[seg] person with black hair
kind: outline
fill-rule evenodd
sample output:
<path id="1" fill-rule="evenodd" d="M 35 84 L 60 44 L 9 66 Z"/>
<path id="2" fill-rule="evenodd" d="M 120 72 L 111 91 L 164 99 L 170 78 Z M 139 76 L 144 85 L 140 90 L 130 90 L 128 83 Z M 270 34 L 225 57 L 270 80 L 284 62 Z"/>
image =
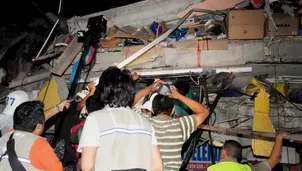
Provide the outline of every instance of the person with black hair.
<path id="1" fill-rule="evenodd" d="M 282 149 L 282 142 L 283 138 L 287 135 L 285 132 L 280 131 L 276 136 L 275 143 L 270 156 L 267 160 L 254 165 L 240 164 L 242 152 L 242 148 L 241 144 L 233 140 L 227 140 L 224 144 L 221 151 L 220 158 L 220 162 L 207 168 L 207 171 L 260 171 L 271 171 L 280 161 L 280 157 Z"/>
<path id="2" fill-rule="evenodd" d="M 120 69 L 116 67 L 110 67 L 102 73 L 94 95 L 91 101 L 90 108 L 93 112 L 88 115 L 81 136 L 78 151 L 82 152 L 81 165 L 82 171 L 103 170 L 109 171 L 112 170 L 163 170 L 162 165 L 162 161 L 155 136 L 154 129 L 148 120 L 134 112 L 129 108 L 133 105 L 134 82 L 129 71 Z"/>
<path id="3" fill-rule="evenodd" d="M 14 140 L 14 150 L 17 156 L 17 160 L 19 160 L 25 169 L 28 171 L 44 170 L 49 171 L 62 171 L 63 169 L 62 164 L 56 156 L 53 150 L 47 141 L 40 136 L 44 130 L 45 120 L 44 109 L 43 111 L 44 105 L 39 101 L 29 101 L 21 104 L 16 108 L 14 114 L 13 119 L 14 123 L 13 127 L 15 132 L 10 132 L 3 135 L 0 140 L 0 155 L 2 159 L 0 161 L 0 170 L 12 170 L 8 157 L 9 153 L 7 155 L 7 142 L 10 140 Z"/>
<path id="4" fill-rule="evenodd" d="M 60 130 L 59 129 L 58 139 L 55 148 L 55 152 L 58 157 L 62 163 L 65 170 L 70 170 L 74 169 L 77 163 L 77 154 L 75 150 L 73 148 L 71 143 L 69 142 L 71 134 L 71 129 L 76 125 L 81 123 L 83 119 L 85 119 L 87 115 L 86 106 L 86 102 L 88 98 L 94 95 L 95 89 L 95 82 L 91 82 L 87 85 L 89 90 L 84 90 L 88 92 L 86 92 L 85 97 L 84 97 L 79 101 L 73 101 L 69 109 L 64 111 L 64 115 L 62 122 L 62 126 Z"/>
<path id="5" fill-rule="evenodd" d="M 143 116 L 147 117 L 154 127 L 164 165 L 164 170 L 179 170 L 182 163 L 181 154 L 181 150 L 184 143 L 197 128 L 208 117 L 209 113 L 208 109 L 204 106 L 196 101 L 189 98 L 179 93 L 175 87 L 171 87 L 171 94 L 164 95 L 156 94 L 158 93 L 152 95 L 151 100 L 146 102 L 151 104 L 152 108 L 150 109 L 153 113 L 154 117 L 148 117 L 144 114 Z M 174 103 L 174 99 L 178 99 L 189 107 L 195 114 L 195 115 L 181 117 L 179 118 L 171 118 L 175 110 Z M 152 92 L 148 91 L 152 87 L 147 87 L 136 94 L 138 100 L 139 99 Z M 159 80 L 154 83 L 156 85 Z"/>
<path id="6" fill-rule="evenodd" d="M 182 94 L 182 95 L 192 99 L 193 98 L 193 94 L 190 88 L 190 85 L 188 80 L 186 79 L 178 79 L 173 82 L 174 87 L 176 87 L 179 93 Z M 177 118 L 184 116 L 187 116 L 192 114 L 192 112 L 189 107 L 179 100 L 178 99 L 174 99 L 175 108 L 174 117 Z"/>

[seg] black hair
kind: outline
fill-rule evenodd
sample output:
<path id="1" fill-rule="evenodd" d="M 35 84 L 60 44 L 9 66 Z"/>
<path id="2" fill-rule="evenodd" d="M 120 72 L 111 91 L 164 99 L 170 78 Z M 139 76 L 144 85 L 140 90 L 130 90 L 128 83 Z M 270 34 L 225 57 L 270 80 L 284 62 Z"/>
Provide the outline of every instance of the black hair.
<path id="1" fill-rule="evenodd" d="M 89 96 L 87 99 L 85 104 L 87 112 L 90 113 L 93 111 L 92 106 L 93 103 L 96 103 L 92 101 L 94 100 L 94 98 L 93 100 L 94 96 Z"/>
<path id="2" fill-rule="evenodd" d="M 238 163 L 241 159 L 242 151 L 242 145 L 236 141 L 232 140 L 227 140 L 224 144 L 222 148 L 227 151 L 226 152 L 227 156 L 234 159 L 237 159 Z"/>
<path id="3" fill-rule="evenodd" d="M 19 105 L 15 110 L 13 118 L 14 124 L 13 128 L 16 130 L 28 132 L 33 132 L 38 124 L 45 124 L 44 105 L 42 102 L 38 101 L 27 101 L 29 102 L 25 102 Z"/>
<path id="4" fill-rule="evenodd" d="M 122 70 L 114 66 L 111 66 L 103 72 L 99 80 L 99 84 L 96 86 L 96 90 L 94 94 L 90 99 L 88 102 L 89 104 L 90 102 L 88 111 L 91 112 L 102 109 L 103 107 L 107 105 L 110 107 L 116 107 L 114 108 L 132 106 L 134 93 L 134 87 L 135 85 L 133 79 L 132 81 L 131 72 L 128 70 Z"/>
<path id="5" fill-rule="evenodd" d="M 173 99 L 168 97 L 169 96 L 160 95 L 156 95 L 154 99 L 153 98 L 152 107 L 155 115 L 160 114 L 165 114 L 170 115 L 173 109 L 174 105 Z"/>
<path id="6" fill-rule="evenodd" d="M 188 94 L 190 87 L 188 80 L 184 79 L 176 79 L 178 80 L 174 81 L 173 85 L 175 86 L 180 94 L 184 95 L 184 96 Z"/>

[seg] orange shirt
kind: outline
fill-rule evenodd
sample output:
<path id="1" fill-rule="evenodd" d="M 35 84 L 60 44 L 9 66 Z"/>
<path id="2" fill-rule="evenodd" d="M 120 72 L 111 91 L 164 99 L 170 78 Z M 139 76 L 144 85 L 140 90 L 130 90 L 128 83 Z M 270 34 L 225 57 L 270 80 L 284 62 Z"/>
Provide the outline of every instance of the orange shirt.
<path id="1" fill-rule="evenodd" d="M 30 149 L 29 159 L 31 162 L 32 166 L 40 170 L 53 171 L 63 171 L 62 163 L 60 161 L 55 154 L 54 151 L 47 141 L 41 137 L 39 137 L 33 144 L 31 150 Z M 15 130 L 14 129 L 11 129 L 7 132 L 11 132 Z"/>
<path id="2" fill-rule="evenodd" d="M 40 170 L 53 171 L 63 171 L 62 163 L 60 161 L 55 154 L 54 151 L 46 140 L 41 137 L 39 137 L 34 143 L 30 151 L 30 154 L 29 159 L 34 167 Z"/>

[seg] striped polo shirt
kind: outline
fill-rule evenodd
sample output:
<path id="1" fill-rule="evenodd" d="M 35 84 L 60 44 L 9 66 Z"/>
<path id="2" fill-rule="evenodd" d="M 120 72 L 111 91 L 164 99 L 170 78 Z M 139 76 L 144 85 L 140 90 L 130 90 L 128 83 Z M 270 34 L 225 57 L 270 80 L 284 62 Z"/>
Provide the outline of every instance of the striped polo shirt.
<path id="1" fill-rule="evenodd" d="M 193 114 L 190 116 L 185 116 L 177 119 L 171 118 L 166 118 L 154 117 L 148 118 L 151 122 L 155 130 L 155 133 L 163 162 L 165 171 L 174 170 L 179 170 L 182 163 L 181 154 L 182 147 L 185 142 L 196 129 L 197 129 L 196 118 Z"/>

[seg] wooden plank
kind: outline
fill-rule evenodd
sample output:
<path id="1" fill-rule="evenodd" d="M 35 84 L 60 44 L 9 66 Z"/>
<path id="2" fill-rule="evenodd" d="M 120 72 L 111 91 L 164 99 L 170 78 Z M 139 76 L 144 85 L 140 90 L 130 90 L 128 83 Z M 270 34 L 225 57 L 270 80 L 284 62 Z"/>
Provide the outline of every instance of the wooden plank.
<path id="1" fill-rule="evenodd" d="M 130 63 L 128 66 L 130 66 L 142 64 L 154 60 L 152 59 L 160 56 L 163 56 L 163 50 L 162 46 L 155 46 L 146 52 L 139 58 Z M 126 47 L 122 49 L 122 57 L 123 55 L 126 59 L 127 58 L 131 56 L 144 47 L 143 45 L 141 46 L 134 46 Z"/>
<path id="2" fill-rule="evenodd" d="M 276 135 L 275 133 L 265 132 L 256 131 L 240 129 L 230 128 L 225 128 L 212 126 L 206 125 L 201 125 L 200 124 L 199 129 L 210 131 L 211 131 L 222 134 L 229 135 L 241 136 L 249 138 L 268 139 L 275 139 Z M 288 135 L 283 138 L 285 139 L 295 141 L 302 141 L 302 135 L 300 134 L 291 134 L 293 135 Z"/>
<path id="3" fill-rule="evenodd" d="M 71 42 L 65 50 L 56 61 L 55 64 L 54 69 L 53 67 L 52 73 L 53 73 L 60 76 L 64 74 L 64 73 L 81 50 L 83 45 L 83 43 L 79 43 L 76 35 Z"/>
<path id="4" fill-rule="evenodd" d="M 32 61 L 34 62 L 44 60 L 51 58 L 54 58 L 58 55 L 62 54 L 62 51 L 55 51 L 55 52 L 45 55 L 43 55 L 33 59 Z"/>

